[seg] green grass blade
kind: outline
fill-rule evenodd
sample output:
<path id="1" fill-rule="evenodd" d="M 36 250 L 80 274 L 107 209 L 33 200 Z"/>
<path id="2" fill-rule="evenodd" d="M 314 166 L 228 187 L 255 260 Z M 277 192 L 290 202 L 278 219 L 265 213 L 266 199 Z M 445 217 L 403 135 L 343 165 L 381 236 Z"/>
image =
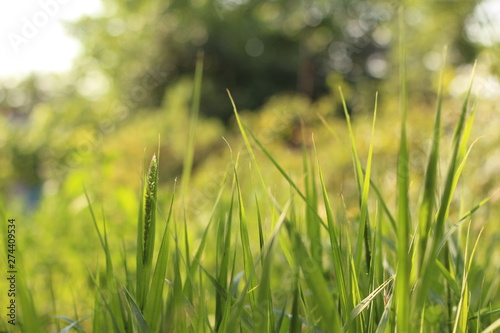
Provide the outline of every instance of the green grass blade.
<path id="1" fill-rule="evenodd" d="M 124 287 L 124 291 L 127 299 L 132 309 L 133 314 L 136 320 L 138 326 L 137 327 L 139 332 L 142 333 L 146 333 L 151 332 L 146 320 L 144 317 L 142 312 L 137 304 L 128 290 Z"/>
<path id="2" fill-rule="evenodd" d="M 128 327 L 127 316 L 124 312 L 124 307 L 123 300 L 118 296 L 120 296 L 112 261 L 111 252 L 108 241 L 106 225 L 106 221 L 103 216 L 103 236 L 105 245 L 106 263 L 105 287 L 107 292 L 110 293 L 109 306 L 113 315 L 116 319 L 120 332 L 125 332 L 125 327 Z"/>
<path id="3" fill-rule="evenodd" d="M 368 219 L 368 197 L 370 185 L 371 172 L 373 149 L 374 136 L 377 113 L 378 95 L 377 92 L 375 99 L 375 103 L 372 127 L 372 130 L 367 161 L 366 171 L 364 173 L 364 177 L 361 200 L 361 215 L 360 219 L 356 252 L 356 259 L 355 264 L 357 272 L 360 272 L 361 258 L 363 242 L 364 242 L 366 254 L 365 258 L 367 271 L 370 271 L 371 255 L 370 238 Z M 363 173 L 362 168 L 360 173 Z"/>
<path id="4" fill-rule="evenodd" d="M 242 192 L 241 189 L 237 171 L 238 157 L 234 165 L 233 164 L 233 169 L 236 187 L 237 191 L 239 214 L 241 244 L 243 252 L 243 260 L 246 280 L 250 283 L 248 287 L 252 290 L 257 286 L 257 282 L 254 274 L 252 273 L 254 269 L 254 263 L 252 253 L 250 247 L 250 240 L 247 223 Z M 256 310 L 255 305 L 255 298 L 253 292 L 250 295 L 250 304 L 252 311 Z"/>
<path id="5" fill-rule="evenodd" d="M 259 247 L 262 252 L 265 242 L 264 241 L 264 236 L 262 224 L 262 217 L 259 203 L 255 194 L 254 199 L 255 201 L 257 218 L 259 235 Z"/>
<path id="6" fill-rule="evenodd" d="M 92 207 L 90 198 L 85 188 L 84 189 L 84 193 L 86 198 L 89 211 L 91 215 L 94 227 L 98 235 L 100 242 L 102 248 L 105 253 L 109 252 L 107 248 L 103 237 L 98 226 L 97 220 L 94 212 Z"/>
<path id="7" fill-rule="evenodd" d="M 289 331 L 289 324 L 291 323 L 287 322 L 285 324 L 285 318 L 287 314 L 286 311 L 288 301 L 288 297 L 287 297 L 284 303 L 283 308 L 279 310 L 275 310 L 275 311 L 279 311 L 279 316 L 275 327 L 273 331 L 271 328 L 270 332 L 272 331 L 276 333 L 286 332 Z"/>
<path id="8" fill-rule="evenodd" d="M 328 329 L 334 332 L 340 332 L 342 328 L 338 311 L 335 305 L 333 296 L 329 290 L 322 272 L 320 268 L 307 252 L 306 248 L 301 239 L 299 234 L 295 234 L 297 250 L 298 262 L 306 283 L 314 298 L 317 305 L 317 310 L 321 316 L 321 320 L 322 324 L 320 326 L 324 329 Z"/>
<path id="9" fill-rule="evenodd" d="M 93 276 L 90 272 L 89 268 L 87 267 L 88 272 L 96 287 L 94 293 L 94 303 L 93 316 L 93 320 L 92 324 L 93 332 L 100 332 L 109 330 L 107 329 L 103 329 L 103 325 L 107 325 L 109 322 L 104 319 L 105 315 L 105 310 L 103 306 L 103 302 L 101 300 L 101 293 L 96 281 Z M 96 273 L 99 274 L 99 271 Z"/>
<path id="10" fill-rule="evenodd" d="M 103 232 L 100 231 L 97 222 L 87 191 L 84 188 L 84 191 L 95 229 L 97 233 L 106 259 L 105 285 L 100 286 L 96 283 L 97 287 L 106 289 L 111 295 L 109 301 L 105 300 L 110 314 L 114 319 L 114 327 L 115 331 L 124 331 L 125 323 L 125 317 L 122 309 L 122 304 L 118 296 L 118 295 L 111 254 L 107 238 L 106 225 L 105 218 L 103 221 Z"/>
<path id="11" fill-rule="evenodd" d="M 205 249 L 210 230 L 216 214 L 222 195 L 224 191 L 228 172 L 226 171 L 219 187 L 219 191 L 214 202 L 211 212 L 208 218 L 208 222 L 206 227 L 201 238 L 200 243 L 192 261 L 189 269 L 190 275 L 194 276 L 198 267 Z M 184 285 L 185 293 L 190 293 L 189 291 L 192 287 L 192 282 L 188 279 Z"/>
<path id="12" fill-rule="evenodd" d="M 272 263 L 276 241 L 276 237 L 269 239 L 269 244 L 266 248 L 266 251 L 262 260 L 262 271 L 260 277 L 260 282 L 258 286 L 257 305 L 255 309 L 262 320 L 257 321 L 256 325 L 254 327 L 255 332 L 272 332 L 274 326 L 273 321 L 274 315 L 272 298 L 271 287 Z"/>
<path id="13" fill-rule="evenodd" d="M 188 279 L 187 277 L 186 281 L 191 281 L 194 279 L 194 275 L 192 275 L 190 269 L 192 266 L 191 257 L 191 253 L 190 249 L 189 240 L 186 212 L 184 211 L 183 217 L 184 245 L 185 254 L 184 255 L 185 260 L 185 264 L 187 271 Z M 193 295 L 191 289 L 186 289 L 184 284 L 184 289 L 183 293 L 187 299 L 188 301 L 192 302 Z"/>
<path id="14" fill-rule="evenodd" d="M 214 287 L 216 291 L 216 293 L 220 294 L 222 297 L 226 299 L 226 298 L 230 297 L 230 295 L 225 287 L 221 285 L 220 284 L 215 276 L 214 276 L 206 269 L 199 263 L 200 268 L 205 274 L 207 276 Z"/>
<path id="15" fill-rule="evenodd" d="M 274 158 L 270 152 L 266 149 L 250 130 L 248 130 L 248 133 L 252 138 L 257 145 L 287 181 L 297 194 L 301 197 L 313 214 L 315 214 L 322 226 L 327 229 L 326 224 L 322 220 L 320 216 L 318 216 L 315 208 L 308 198 L 302 192 L 291 178 Z M 244 139 L 248 149 L 251 153 L 253 159 L 255 159 L 254 155 L 247 137 L 246 132 L 243 125 L 239 119 L 238 124 L 240 124 L 240 130 L 243 136 L 244 132 Z M 265 189 L 265 184 L 262 178 L 262 183 Z M 234 113 L 238 114 L 237 113 L 236 108 Z M 260 169 L 258 169 L 259 173 L 260 175 Z M 237 115 L 237 120 L 239 117 Z"/>
<path id="16" fill-rule="evenodd" d="M 60 330 L 59 333 L 67 333 L 71 331 L 73 329 L 75 329 L 79 331 L 84 332 L 83 328 L 80 326 L 80 322 L 81 323 L 92 316 L 92 314 L 89 314 L 77 320 L 73 320 L 64 316 L 55 316 L 55 318 L 61 319 L 69 323 L 69 325 Z"/>
<path id="17" fill-rule="evenodd" d="M 350 117 L 345 99 L 341 88 L 339 86 L 339 91 L 348 128 L 351 150 L 351 154 L 359 196 L 359 203 L 361 215 L 359 222 L 359 232 L 356 244 L 356 256 L 355 263 L 356 271 L 360 274 L 360 270 L 363 242 L 365 245 L 365 253 L 366 257 L 367 273 L 369 269 L 370 257 L 371 256 L 370 251 L 369 238 L 370 240 L 369 230 L 366 200 L 364 202 L 363 200 L 366 191 L 366 199 L 367 199 L 370 177 L 365 177 L 364 174 L 356 147 L 355 139 Z M 370 169 L 371 171 L 371 154 L 372 150 L 370 150 L 369 157 Z M 372 138 L 371 143 L 373 142 L 373 138 L 374 128 L 372 130 Z M 376 112 L 376 103 L 375 105 L 375 114 Z M 375 120 L 372 125 L 375 126 Z M 372 149 L 372 145 L 370 144 L 370 149 Z"/>
<path id="18" fill-rule="evenodd" d="M 409 217 L 409 199 L 408 195 L 409 187 L 409 171 L 408 160 L 409 158 L 406 127 L 407 115 L 406 68 L 405 43 L 403 13 L 402 8 L 399 13 L 400 19 L 399 26 L 400 30 L 399 34 L 400 38 L 399 43 L 400 65 L 400 103 L 401 123 L 400 146 L 398 159 L 397 176 L 398 209 L 397 250 L 397 267 L 395 299 L 397 329 L 399 333 L 409 332 L 410 328 L 410 305 L 409 301 L 410 295 L 410 256 L 408 255 L 409 245 L 410 222 Z"/>
<path id="19" fill-rule="evenodd" d="M 460 287 L 455 278 L 445 266 L 438 259 L 436 262 L 436 266 L 446 280 L 448 284 L 452 289 L 452 290 L 458 294 L 460 294 Z"/>
<path id="20" fill-rule="evenodd" d="M 459 165 L 459 154 L 462 144 L 462 135 L 464 132 L 464 128 L 466 125 L 466 118 L 472 86 L 472 83 L 474 74 L 473 72 L 469 90 L 464 101 L 457 126 L 456 126 L 453 138 L 453 154 L 448 169 L 445 186 L 443 192 L 441 203 L 436 220 L 436 231 L 435 242 L 441 239 L 441 238 L 444 233 L 444 224 L 447 216 L 453 193 L 454 187 L 457 177 L 457 169 Z"/>
<path id="21" fill-rule="evenodd" d="M 389 221 L 394 232 L 395 233 L 397 234 L 397 224 L 395 219 L 389 209 L 386 202 L 377 186 L 372 179 L 371 181 L 370 179 L 371 186 L 373 189 L 381 205 L 382 209 L 389 220 Z"/>
<path id="22" fill-rule="evenodd" d="M 461 224 L 465 221 L 473 214 L 495 196 L 495 194 L 494 194 L 489 197 L 483 200 L 467 212 L 456 222 L 455 222 L 443 237 L 443 238 L 438 246 L 438 251 L 437 249 L 438 254 L 441 251 L 445 244 L 454 232 L 457 231 Z"/>
<path id="23" fill-rule="evenodd" d="M 391 283 L 395 276 L 392 276 L 382 284 L 375 289 L 364 299 L 357 305 L 354 308 L 351 312 L 349 316 L 348 322 L 345 327 L 345 328 L 363 311 L 370 306 L 373 300 Z"/>
<path id="24" fill-rule="evenodd" d="M 293 301 L 291 317 L 290 329 L 290 333 L 298 333 L 302 331 L 302 324 L 299 315 L 299 303 L 300 299 L 299 288 L 297 281 L 297 279 L 294 280 L 293 297 Z"/>
<path id="25" fill-rule="evenodd" d="M 348 293 L 345 275 L 346 273 L 342 263 L 342 259 L 344 256 L 342 252 L 339 240 L 340 238 L 337 231 L 337 227 L 335 224 L 332 210 L 325 184 L 322 170 L 319 164 L 319 159 L 317 162 L 319 176 L 327 218 L 328 228 L 330 239 L 331 248 L 334 270 L 337 281 L 337 286 L 339 293 L 342 312 L 346 315 L 350 312 L 353 306 L 350 302 L 350 298 L 348 297 Z M 314 141 L 313 140 L 313 145 L 316 157 L 318 159 L 318 155 Z"/>
<path id="26" fill-rule="evenodd" d="M 351 152 L 351 156 L 353 163 L 355 174 L 355 176 L 358 188 L 358 192 L 361 194 L 362 193 L 363 175 L 362 168 L 356 147 L 356 142 L 354 136 L 354 132 L 352 127 L 351 120 L 345 99 L 341 88 L 339 87 L 339 91 L 341 98 L 343 108 L 348 128 L 350 142 Z"/>
<path id="27" fill-rule="evenodd" d="M 261 185 L 264 192 L 267 192 L 267 188 L 258 163 L 257 162 L 255 155 L 249 140 L 244 126 L 239 115 L 236 105 L 229 90 L 227 90 L 228 95 L 230 99 L 237 122 L 238 126 L 246 147 L 252 161 L 256 168 Z"/>
<path id="28" fill-rule="evenodd" d="M 378 323 L 375 333 L 383 333 L 390 332 L 389 327 L 390 329 L 390 316 L 392 305 L 392 303 L 393 297 L 391 296 L 386 303 L 384 308 L 384 312 L 383 312 L 379 322 Z"/>
<path id="29" fill-rule="evenodd" d="M 492 333 L 496 331 L 496 330 L 500 328 L 500 318 L 499 318 L 490 325 L 485 329 L 481 332 L 484 333 Z"/>
<path id="30" fill-rule="evenodd" d="M 461 297 L 457 309 L 455 323 L 453 332 L 466 332 L 468 327 L 468 316 L 470 304 L 470 299 L 468 283 L 469 283 L 468 278 L 471 268 L 472 264 L 472 260 L 477 249 L 478 243 L 484 229 L 481 229 L 475 243 L 470 256 L 468 254 L 468 246 L 470 231 L 470 223 L 469 225 L 467 235 L 467 240 L 465 250 L 465 255 L 464 270 L 462 280 L 462 286 Z"/>
<path id="31" fill-rule="evenodd" d="M 99 285 L 95 277 L 89 272 L 90 277 L 96 287 L 96 293 L 95 304 L 100 304 L 96 308 L 94 315 L 94 332 L 98 332 L 103 331 L 107 332 L 110 331 L 107 318 L 103 315 L 101 315 L 101 310 L 106 310 L 109 315 L 112 326 L 113 331 L 117 333 L 121 332 L 125 332 L 124 328 L 119 326 L 119 320 L 116 316 L 116 311 L 112 308 L 110 304 L 104 295 L 103 291 Z M 101 309 L 103 305 L 104 309 Z M 104 329 L 102 328 L 104 325 Z M 102 314 L 105 312 L 103 311 Z"/>
<path id="32" fill-rule="evenodd" d="M 144 200 L 145 192 L 144 179 L 145 177 L 141 176 L 140 179 L 139 207 L 137 227 L 136 254 L 136 300 L 139 305 L 141 309 L 144 309 L 145 300 L 145 296 L 144 292 L 146 288 L 144 278 L 144 245 L 143 241 L 144 233 Z M 144 168 L 141 172 L 141 174 L 144 174 Z M 143 163 L 143 169 L 145 164 L 145 159 Z"/>
<path id="33" fill-rule="evenodd" d="M 198 284 L 199 288 L 199 292 L 198 296 L 200 307 L 198 313 L 198 317 L 199 319 L 195 328 L 195 332 L 201 332 L 206 333 L 208 328 L 209 332 L 213 332 L 210 321 L 209 316 L 209 310 L 206 302 L 207 302 L 205 294 L 205 285 L 203 282 L 203 273 L 200 269 L 198 272 L 199 281 Z"/>
<path id="34" fill-rule="evenodd" d="M 203 74 L 203 52 L 199 52 L 197 58 L 195 72 L 193 95 L 191 107 L 190 121 L 187 144 L 185 152 L 181 182 L 181 198 L 185 199 L 189 185 L 193 165 L 194 151 L 196 132 L 201 96 L 201 90 Z"/>
<path id="35" fill-rule="evenodd" d="M 310 251 L 314 260 L 315 260 L 320 267 L 322 267 L 323 251 L 323 247 L 321 243 L 321 226 L 317 218 L 318 214 L 317 210 L 318 202 L 315 183 L 316 183 L 315 174 L 312 161 L 308 157 L 308 155 L 305 138 L 304 127 L 302 123 L 302 153 L 304 176 L 304 180 L 305 194 L 308 199 L 311 208 L 306 205 L 305 217 L 306 215 L 306 229 L 310 244 Z"/>
<path id="36" fill-rule="evenodd" d="M 168 216 L 166 219 L 165 227 L 159 251 L 148 297 L 144 313 L 148 324 L 152 331 L 155 332 L 159 330 L 159 321 L 163 307 L 163 291 L 165 283 L 166 273 L 169 251 L 169 236 L 168 231 L 173 212 L 174 195 L 172 195 Z"/>
<path id="37" fill-rule="evenodd" d="M 292 187 L 304 201 L 307 205 L 310 210 L 314 213 L 323 227 L 327 229 L 326 224 L 322 220 L 320 216 L 318 216 L 315 208 L 308 198 L 306 197 L 291 178 L 277 162 L 265 147 L 261 143 L 249 129 L 248 132 L 252 138 L 261 150 L 268 158 L 283 176 Z M 236 106 L 228 89 L 228 93 L 231 101 L 238 125 L 246 146 L 254 164 L 255 164 L 264 191 L 267 191 L 266 186 L 249 140 L 248 139 L 247 132 L 240 118 Z"/>
<path id="38" fill-rule="evenodd" d="M 179 243 L 179 235 L 177 225 L 174 219 L 173 224 L 173 237 L 175 245 L 175 251 L 173 257 L 173 279 L 170 285 L 170 291 L 165 313 L 163 317 L 163 322 L 166 327 L 161 330 L 166 331 L 172 331 L 175 329 L 176 332 L 182 333 L 187 331 L 186 311 L 185 300 L 183 292 L 183 282 L 181 274 L 181 263 L 183 262 L 182 253 Z"/>
<path id="39" fill-rule="evenodd" d="M 441 133 L 441 115 L 443 94 L 444 74 L 445 69 L 446 47 L 443 56 L 443 64 L 440 73 L 435 116 L 433 136 L 431 149 L 427 165 L 424 183 L 424 187 L 419 212 L 418 239 L 415 252 L 416 253 L 417 275 L 421 272 L 431 226 L 434 217 L 435 201 L 434 194 L 436 190 L 436 186 L 438 173 L 439 154 Z"/>
<path id="40" fill-rule="evenodd" d="M 374 290 L 377 286 L 381 285 L 384 280 L 384 268 L 383 261 L 384 253 L 382 249 L 382 225 L 383 221 L 382 214 L 379 213 L 382 205 L 378 201 L 375 212 L 375 221 L 373 234 L 372 251 L 372 259 L 369 279 L 370 283 L 370 290 Z M 370 314 L 368 324 L 368 331 L 373 333 L 378 325 L 378 321 L 383 311 L 383 301 L 375 301 L 370 307 Z"/>
<path id="41" fill-rule="evenodd" d="M 370 179 L 370 184 L 379 200 L 382 205 L 383 210 L 387 217 L 388 217 L 392 227 L 395 232 L 397 232 L 397 227 L 396 222 L 385 201 L 378 187 L 374 182 L 373 179 Z M 332 134 L 341 144 L 342 148 L 347 151 L 349 151 L 345 144 L 338 135 L 336 131 L 327 123 L 323 116 L 318 115 L 328 132 Z M 364 175 L 366 170 L 362 169 Z"/>
<path id="42" fill-rule="evenodd" d="M 19 307 L 23 316 L 15 320 L 15 324 L 21 324 L 23 328 L 23 331 L 36 333 L 47 332 L 42 325 L 40 325 L 39 317 L 37 314 L 34 301 L 30 290 L 27 285 L 26 281 L 24 277 L 25 275 L 22 269 L 16 276 L 17 295 L 19 298 Z M 10 320 L 12 318 L 6 317 Z M 5 310 L 5 314 L 6 312 L 9 310 Z M 4 307 L 7 308 L 7 305 Z"/>
<path id="43" fill-rule="evenodd" d="M 469 320 L 476 319 L 484 316 L 488 316 L 493 314 L 497 314 L 500 313 L 500 309 L 494 309 L 496 310 L 484 311 L 485 312 L 478 311 L 474 316 L 470 317 L 469 316 Z"/>
<path id="44" fill-rule="evenodd" d="M 346 145 L 335 130 L 334 129 L 321 114 L 318 114 L 318 116 L 321 121 L 329 133 L 340 143 L 342 148 L 347 152 L 349 153 L 349 150 Z"/>
<path id="45" fill-rule="evenodd" d="M 219 224 L 217 239 L 217 246 L 218 250 L 217 255 L 217 273 L 216 278 L 219 285 L 225 289 L 229 286 L 227 281 L 229 270 L 229 257 L 231 253 L 231 240 L 232 218 L 234 199 L 234 184 L 233 186 L 230 204 L 227 210 L 227 215 L 225 223 L 221 220 Z M 216 315 L 215 326 L 216 330 L 219 330 L 226 312 L 226 304 L 228 300 L 222 294 L 218 293 L 216 295 Z"/>
<path id="46" fill-rule="evenodd" d="M 422 308 L 428 294 L 433 277 L 432 278 L 433 266 L 438 255 L 440 244 L 443 238 L 445 229 L 445 223 L 447 219 L 449 209 L 454 191 L 459 175 L 457 171 L 460 167 L 459 154 L 462 147 L 464 128 L 469 126 L 466 122 L 466 118 L 474 75 L 473 70 L 470 86 L 464 101 L 462 107 L 458 122 L 455 129 L 453 139 L 453 150 L 446 177 L 445 183 L 441 197 L 441 201 L 434 224 L 434 233 L 432 237 L 432 243 L 427 247 L 419 283 L 417 295 L 417 299 L 416 308 Z"/>
<path id="47" fill-rule="evenodd" d="M 230 332 L 237 332 L 238 323 L 240 323 L 244 307 L 244 300 L 249 289 L 250 284 L 250 280 L 247 280 L 242 292 L 235 302 L 231 309 L 231 312 L 228 319 L 226 328 L 224 327 L 225 331 Z M 290 207 L 291 201 L 289 200 L 285 206 L 278 219 L 276 223 L 272 234 L 267 242 L 265 247 L 259 256 L 257 260 L 263 260 L 262 256 L 266 253 L 270 253 L 269 250 L 274 244 L 274 239 L 277 238 L 286 219 L 286 215 Z M 251 272 L 255 275 L 255 270 Z"/>

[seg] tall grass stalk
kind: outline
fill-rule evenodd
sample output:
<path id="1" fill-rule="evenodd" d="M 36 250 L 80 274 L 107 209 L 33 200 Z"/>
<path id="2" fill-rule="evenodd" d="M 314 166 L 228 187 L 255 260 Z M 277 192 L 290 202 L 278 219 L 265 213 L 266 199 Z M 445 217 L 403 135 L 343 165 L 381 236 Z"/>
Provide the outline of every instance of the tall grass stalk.
<path id="1" fill-rule="evenodd" d="M 404 25 L 404 13 L 401 6 L 399 14 L 399 34 L 400 38 L 399 42 L 400 80 L 400 105 L 401 121 L 400 144 L 397 167 L 397 215 L 398 221 L 397 228 L 397 264 L 395 300 L 397 328 L 398 332 L 405 333 L 410 331 L 410 270 L 409 241 L 411 224 L 408 192 L 409 190 L 409 158 L 407 138 L 407 106 L 406 73 L 405 38 Z"/>

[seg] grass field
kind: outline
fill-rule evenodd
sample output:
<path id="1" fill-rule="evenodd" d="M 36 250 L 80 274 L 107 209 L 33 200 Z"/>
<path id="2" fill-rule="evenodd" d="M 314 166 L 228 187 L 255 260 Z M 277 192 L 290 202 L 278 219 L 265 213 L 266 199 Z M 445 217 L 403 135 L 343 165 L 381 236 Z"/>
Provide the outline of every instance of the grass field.
<path id="1" fill-rule="evenodd" d="M 2 330 L 8 332 L 399 332 L 493 332 L 500 327 L 500 291 L 497 221 L 500 213 L 494 206 L 494 191 L 477 184 L 492 184 L 486 173 L 477 174 L 488 153 L 475 154 L 475 118 L 481 118 L 481 108 L 469 89 L 459 108 L 445 109 L 442 105 L 455 105 L 444 96 L 441 82 L 434 109 L 415 116 L 409 113 L 404 70 L 401 74 L 399 112 L 378 116 L 380 95 L 373 96 L 373 111 L 352 121 L 341 93 L 346 120 L 324 118 L 319 111 L 314 114 L 315 126 L 299 125 L 292 147 L 287 150 L 273 141 L 279 130 L 264 133 L 260 120 L 240 113 L 230 95 L 239 136 L 228 134 L 222 149 L 200 166 L 196 166 L 199 94 L 202 68 L 201 61 L 195 74 L 194 97 L 189 119 L 180 176 L 162 180 L 163 163 L 170 163 L 163 155 L 161 134 L 158 151 L 147 150 L 142 175 L 136 177 L 138 188 L 128 189 L 105 183 L 123 170 L 108 165 L 92 166 L 96 182 L 81 183 L 81 173 L 90 169 L 74 169 L 61 193 L 45 199 L 52 203 L 26 216 L 17 217 L 17 325 L 8 324 L 6 294 L 2 291 Z M 13 212 L 10 206 L 1 208 L 4 231 Z M 2 248 L 7 251 L 7 237 L 2 238 Z M 4 253 L 1 267 L 8 265 Z M 4 278 L 1 290 L 9 288 Z M 125 161 L 136 166 L 141 161 Z"/>

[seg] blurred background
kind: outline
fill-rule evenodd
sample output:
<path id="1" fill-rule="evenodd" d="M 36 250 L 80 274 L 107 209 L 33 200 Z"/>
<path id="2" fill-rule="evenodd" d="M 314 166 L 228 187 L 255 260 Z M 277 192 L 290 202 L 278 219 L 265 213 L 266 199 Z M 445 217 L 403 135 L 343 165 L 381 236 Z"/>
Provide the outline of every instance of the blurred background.
<path id="1" fill-rule="evenodd" d="M 165 191 L 170 191 L 181 172 L 187 142 L 196 58 L 200 50 L 204 55 L 203 86 L 195 146 L 193 177 L 187 204 L 192 214 L 202 216 L 208 213 L 229 160 L 225 137 L 235 151 L 243 151 L 226 90 L 230 91 L 247 124 L 288 169 L 301 165 L 301 123 L 315 136 L 331 188 L 349 193 L 350 156 L 332 138 L 319 119 L 318 113 L 345 134 L 343 113 L 338 87 L 342 87 L 353 119 L 361 151 L 367 147 L 375 92 L 380 91 L 378 135 L 375 146 L 378 169 L 372 174 L 390 189 L 397 176 L 385 168 L 395 160 L 398 132 L 398 14 L 400 1 L 328 0 L 208 0 L 84 1 L 42 0 L 1 4 L 0 101 L 0 207 L 6 216 L 18 216 L 25 223 L 26 253 L 35 248 L 40 261 L 27 264 L 38 270 L 41 285 L 51 284 L 47 279 L 66 281 L 71 274 L 86 274 L 85 269 L 78 270 L 72 262 L 90 247 L 98 248 L 95 237 L 78 239 L 66 236 L 93 234 L 83 191 L 84 185 L 121 232 L 134 236 L 140 178 L 144 162 L 156 151 L 160 134 L 161 165 L 160 180 Z M 464 196 L 472 202 L 478 202 L 497 187 L 500 167 L 498 102 L 500 98 L 500 1 L 408 0 L 405 4 L 404 18 L 406 37 L 412 166 L 417 174 L 423 170 L 431 131 L 439 71 L 443 65 L 442 54 L 446 44 L 444 136 L 451 134 L 464 94 L 468 87 L 473 63 L 478 60 L 474 88 L 479 109 L 473 138 L 482 137 L 471 155 L 471 166 L 466 174 L 472 185 Z M 56 257 L 51 243 L 65 249 L 65 256 Z M 78 284 L 70 282 L 72 289 L 58 292 L 70 295 Z M 494 217 L 495 207 L 485 212 Z M 265 177 L 280 177 L 270 172 Z"/>
<path id="2" fill-rule="evenodd" d="M 201 110 L 203 120 L 199 130 L 200 146 L 196 156 L 199 161 L 210 155 L 212 146 L 221 144 L 220 136 L 231 125 L 232 113 L 226 90 L 230 89 L 239 109 L 256 112 L 279 96 L 298 98 L 305 104 L 318 103 L 321 114 L 342 115 L 337 88 L 343 86 L 351 113 L 360 114 L 371 111 L 374 92 L 379 90 L 384 106 L 397 99 L 397 28 L 398 1 L 330 1 L 316 0 L 304 1 L 202 0 L 180 1 L 91 1 L 80 3 L 57 0 L 2 5 L 2 52 L 0 56 L 0 188 L 6 202 L 22 200 L 28 209 L 35 208 L 43 195 L 58 191 L 69 173 L 94 162 L 120 158 L 123 150 L 142 149 L 146 146 L 145 137 L 163 135 L 168 171 L 174 174 L 179 171 L 185 139 L 185 126 L 192 90 L 191 86 L 197 52 L 204 51 L 204 74 Z M 436 91 L 436 72 L 441 67 L 443 47 L 448 46 L 446 77 L 447 96 L 458 97 L 466 90 L 471 65 L 477 58 L 479 66 L 476 82 L 481 88 L 481 100 L 494 100 L 500 96 L 498 46 L 500 39 L 500 5 L 496 0 L 482 1 L 408 1 L 404 19 L 407 26 L 408 68 L 412 105 L 432 108 Z M 282 136 L 292 136 L 295 117 L 283 117 Z M 113 177 L 120 177 L 129 170 L 113 170 Z M 319 111 L 305 107 L 300 111 L 312 115 Z M 125 128 L 133 134 L 120 138 Z"/>
<path id="3" fill-rule="evenodd" d="M 398 36 L 396 19 L 399 1 L 285 1 L 217 0 L 165 1 L 91 1 L 84 4 L 53 0 L 37 2 L 2 5 L 2 52 L 0 62 L 0 120 L 1 132 L 0 183 L 3 195 L 10 199 L 22 198 L 31 209 L 35 206 L 44 192 L 57 190 L 69 172 L 98 155 L 104 139 L 118 136 L 118 128 L 135 124 L 138 129 L 148 118 L 163 117 L 165 126 L 172 127 L 171 142 L 185 143 L 181 117 L 186 117 L 184 107 L 189 101 L 197 51 L 204 51 L 204 74 L 201 113 L 211 124 L 211 132 L 223 131 L 230 122 L 232 111 L 225 91 L 230 89 L 239 109 L 257 111 L 276 95 L 298 96 L 310 103 L 329 98 L 329 112 L 341 114 L 336 86 L 343 85 L 350 109 L 354 114 L 369 112 L 375 91 L 380 91 L 383 100 L 396 98 L 397 60 L 394 49 Z M 498 79 L 498 43 L 500 39 L 499 2 L 491 1 L 409 1 L 404 19 L 407 25 L 408 62 L 411 97 L 421 103 L 432 105 L 435 95 L 434 72 L 441 67 L 443 46 L 448 45 L 447 92 L 452 96 L 459 96 L 467 87 L 463 80 L 471 64 L 478 58 L 480 70 L 477 78 L 483 85 L 482 98 L 498 98 L 500 91 Z M 170 168 L 175 172 L 182 148 L 172 143 Z M 155 135 L 166 132 L 155 125 L 149 129 Z M 136 142 L 146 133 L 134 133 Z M 218 134 L 207 134 L 218 142 Z M 209 138 L 200 142 L 210 146 Z"/>

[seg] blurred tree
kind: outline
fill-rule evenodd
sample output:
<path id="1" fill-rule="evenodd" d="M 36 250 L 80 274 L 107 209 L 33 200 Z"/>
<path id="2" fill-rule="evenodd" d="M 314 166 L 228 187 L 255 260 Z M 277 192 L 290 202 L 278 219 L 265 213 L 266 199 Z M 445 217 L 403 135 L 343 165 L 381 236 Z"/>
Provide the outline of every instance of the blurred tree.
<path id="1" fill-rule="evenodd" d="M 85 19 L 73 27 L 74 34 L 83 42 L 85 52 L 82 56 L 82 71 L 87 72 L 89 66 L 96 67 L 112 79 L 116 90 L 123 100 L 129 101 L 129 107 L 142 106 L 158 106 L 161 102 L 166 88 L 183 75 L 193 75 L 197 50 L 205 50 L 205 77 L 203 91 L 202 113 L 226 119 L 231 113 L 225 90 L 229 88 L 241 108 L 254 109 L 275 93 L 285 91 L 295 91 L 314 98 L 328 92 L 327 76 L 331 73 L 339 74 L 354 86 L 376 83 L 387 76 L 392 67 L 387 53 L 397 38 L 395 19 L 400 3 L 396 1 L 336 0 L 277 0 L 271 1 L 249 0 L 217 0 L 127 1 L 105 0 L 106 12 L 102 17 Z M 471 61 L 476 55 L 476 48 L 463 37 L 464 22 L 477 4 L 473 1 L 407 1 L 406 19 L 409 29 L 410 64 L 416 61 L 420 65 L 411 67 L 421 74 L 422 60 L 431 51 L 440 53 L 444 44 L 452 44 L 452 59 L 454 64 Z M 422 87 L 429 86 L 425 80 L 420 80 Z"/>
<path id="2" fill-rule="evenodd" d="M 400 2 L 393 0 L 164 0 L 132 1 L 103 0 L 105 9 L 101 17 L 88 17 L 75 24 L 68 24 L 68 28 L 83 44 L 83 51 L 70 73 L 63 77 L 33 76 L 14 86 L 0 89 L 0 143 L 5 152 L 0 157 L 0 185 L 25 181 L 38 186 L 47 178 L 59 178 L 97 148 L 103 137 L 119 123 L 124 123 L 130 113 L 142 109 L 158 110 L 161 104 L 173 112 L 181 112 L 178 106 L 164 105 L 166 93 L 178 94 L 176 86 L 193 76 L 196 54 L 201 49 L 205 55 L 205 68 L 201 109 L 204 114 L 226 120 L 233 114 L 225 90 L 230 89 L 240 109 L 256 109 L 270 97 L 281 92 L 297 92 L 313 99 L 336 90 L 338 84 L 348 85 L 344 91 L 354 110 L 372 110 L 373 92 L 380 89 L 384 100 L 388 100 L 397 95 L 397 52 L 393 52 L 398 33 L 397 19 Z M 408 57 L 408 78 L 411 93 L 418 101 L 433 100 L 435 89 L 428 71 L 439 69 L 443 45 L 449 45 L 448 64 L 456 67 L 471 62 L 486 48 L 464 34 L 478 1 L 432 1 L 408 0 L 404 2 Z M 53 163 L 56 167 L 47 167 L 46 163 Z"/>

